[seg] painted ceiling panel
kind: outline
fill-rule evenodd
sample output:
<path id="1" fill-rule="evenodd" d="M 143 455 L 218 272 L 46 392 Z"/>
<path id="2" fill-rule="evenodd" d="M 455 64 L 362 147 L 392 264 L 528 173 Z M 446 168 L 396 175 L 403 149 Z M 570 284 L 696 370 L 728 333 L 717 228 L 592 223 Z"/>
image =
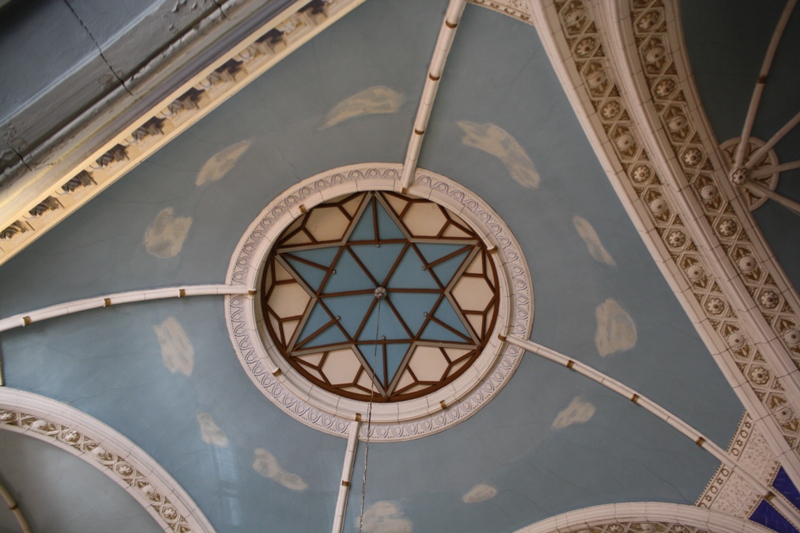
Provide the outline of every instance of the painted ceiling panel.
<path id="1" fill-rule="evenodd" d="M 91 465 L 63 450 L 33 438 L 8 431 L 0 431 L 0 478 L 13 495 L 22 510 L 31 530 L 40 533 L 101 533 L 111 531 L 122 533 L 157 533 L 163 531 L 145 509 L 112 480 Z M 20 526 L 7 510 L 0 520 L 0 531 L 14 533 L 21 531 Z"/>
<path id="2" fill-rule="evenodd" d="M 740 136 L 750 101 L 768 45 L 786 2 L 777 0 L 763 2 L 725 1 L 682 2 L 682 20 L 688 53 L 703 106 L 719 143 Z M 789 121 L 800 109 L 800 57 L 796 52 L 800 47 L 800 12 L 795 9 L 785 29 L 769 74 L 753 127 L 753 135 L 766 141 Z M 800 284 L 800 248 L 797 244 L 800 233 L 800 217 L 774 202 L 768 202 L 754 212 L 755 219 L 794 285 Z M 800 160 L 800 128 L 796 127 L 774 147 L 781 164 Z M 776 192 L 800 202 L 800 168 L 781 173 Z"/>

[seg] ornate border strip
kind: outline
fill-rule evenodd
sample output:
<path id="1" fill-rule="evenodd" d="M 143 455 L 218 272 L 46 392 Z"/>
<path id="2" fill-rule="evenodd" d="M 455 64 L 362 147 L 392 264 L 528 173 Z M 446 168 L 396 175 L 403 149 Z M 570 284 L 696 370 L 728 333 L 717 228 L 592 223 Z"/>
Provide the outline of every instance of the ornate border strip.
<path id="1" fill-rule="evenodd" d="M 41 192 L 35 194 L 33 186 L 17 195 L 28 200 L 11 200 L 0 212 L 0 264 L 4 263 L 152 154 L 320 32 L 366 0 L 313 0 L 296 4 L 233 47 L 192 79 L 124 128 L 124 130 L 76 165 L 59 169 L 59 164 L 50 173 L 59 172 L 51 184 Z M 47 177 L 34 177 L 33 180 L 43 180 Z"/>
<path id="2" fill-rule="evenodd" d="M 622 45 L 614 40 L 613 30 L 625 23 L 609 13 L 610 3 L 590 4 L 584 0 L 556 0 L 551 4 L 529 0 L 535 25 L 568 96 L 614 188 L 656 262 L 732 387 L 754 419 L 776 456 L 784 460 L 786 470 L 793 479 L 800 481 L 800 458 L 795 447 L 799 444 L 800 426 L 793 407 L 800 404 L 790 393 L 792 377 L 785 378 L 792 371 L 761 355 L 766 348 L 761 331 L 753 331 L 749 322 L 750 308 L 743 304 L 739 294 L 733 293 L 735 305 L 730 304 L 730 280 L 736 275 L 727 269 L 713 253 L 719 245 L 712 236 L 697 230 L 699 215 L 687 208 L 679 186 L 673 184 L 676 170 L 663 160 L 674 162 L 676 155 L 670 150 L 669 157 L 647 143 L 654 131 L 663 129 L 634 114 L 640 111 L 615 80 L 615 69 L 625 72 L 631 67 L 623 58 L 609 57 L 620 53 Z M 654 91 L 669 95 L 678 90 L 675 81 L 667 77 L 654 84 Z M 702 165 L 702 156 L 692 148 L 678 154 L 690 165 Z M 738 221 L 726 213 L 727 224 L 718 224 L 722 231 L 739 231 Z M 660 62 L 669 62 L 667 49 L 663 47 L 647 51 Z M 610 27 L 602 31 L 592 16 L 593 8 Z"/>
<path id="3" fill-rule="evenodd" d="M 490 208 L 469 191 L 447 178 L 422 170 L 417 170 L 416 179 L 408 194 L 426 198 L 445 206 L 470 224 L 482 236 L 498 262 L 500 304 L 496 326 L 488 345 L 472 367 L 452 383 L 427 396 L 409 401 L 374 405 L 371 439 L 386 441 L 410 440 L 438 432 L 465 420 L 483 406 L 506 384 L 521 360 L 524 351 L 503 341 L 510 334 L 527 338 L 532 328 L 533 300 L 531 280 L 521 250 L 509 229 Z M 257 299 L 250 295 L 226 297 L 226 321 L 237 355 L 252 381 L 271 401 L 295 419 L 323 432 L 346 437 L 350 423 L 365 412 L 365 403 L 336 396 L 304 380 L 283 358 L 274 346 L 264 346 L 262 339 L 268 339 L 261 314 L 257 312 Z M 390 190 L 401 192 L 401 165 L 387 163 L 354 165 L 331 170 L 305 180 L 274 200 L 251 225 L 234 252 L 227 275 L 227 283 L 255 289 L 262 263 L 275 239 L 305 210 L 334 197 L 362 190 Z M 361 437 L 366 438 L 366 427 L 362 424 Z"/>
<path id="4" fill-rule="evenodd" d="M 67 451 L 101 471 L 127 491 L 137 502 L 141 504 L 165 531 L 175 533 L 210 532 L 215 530 L 190 497 L 166 471 L 146 453 L 121 434 L 97 420 L 63 403 L 36 394 L 0 386 L 0 429 L 13 431 L 47 442 Z"/>
<path id="5" fill-rule="evenodd" d="M 469 2 L 511 17 L 528 24 L 533 25 L 530 13 L 526 4 L 525 0 L 468 0 Z"/>
<path id="6" fill-rule="evenodd" d="M 751 521 L 733 517 L 719 512 L 683 505 L 658 502 L 636 502 L 604 505 L 572 511 L 543 520 L 525 528 L 520 529 L 515 533 L 572 533 L 588 529 L 593 533 L 650 533 L 655 531 L 665 533 L 765 533 L 769 530 Z"/>

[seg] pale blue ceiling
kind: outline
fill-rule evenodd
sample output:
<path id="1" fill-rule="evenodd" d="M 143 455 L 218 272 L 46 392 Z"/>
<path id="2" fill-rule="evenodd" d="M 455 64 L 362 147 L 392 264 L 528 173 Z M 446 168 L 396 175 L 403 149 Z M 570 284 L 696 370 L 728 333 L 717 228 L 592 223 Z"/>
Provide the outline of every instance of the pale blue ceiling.
<path id="1" fill-rule="evenodd" d="M 223 282 L 231 254 L 250 222 L 277 195 L 295 182 L 336 166 L 371 161 L 402 162 L 430 56 L 446 4 L 443 0 L 370 0 L 232 98 L 0 269 L 0 298 L 0 317 L 67 300 L 139 288 Z M 743 410 L 650 257 L 592 152 L 532 27 L 491 11 L 468 4 L 447 65 L 419 164 L 470 187 L 500 213 L 522 246 L 533 278 L 535 313 L 532 339 L 604 371 L 663 405 L 725 448 Z M 307 428 L 281 412 L 250 383 L 232 350 L 219 297 L 199 297 L 119 306 L 61 318 L 3 334 L 0 341 L 7 384 L 61 400 L 96 417 L 125 434 L 159 462 L 187 490 L 219 531 L 324 531 L 331 527 L 346 441 Z M 389 501 L 395 520 L 413 522 L 413 531 L 511 531 L 557 513 L 600 503 L 652 500 L 693 504 L 718 465 L 706 452 L 633 403 L 560 366 L 526 355 L 507 387 L 473 418 L 447 431 L 412 442 L 371 445 L 366 505 Z M 520 186 L 496 157 L 464 144 L 462 122 L 493 124 L 514 137 L 542 176 L 537 190 Z M 354 118 L 321 130 L 326 114 L 341 101 L 372 86 L 384 86 L 406 97 L 398 112 Z M 634 321 L 638 337 L 633 348 L 601 357 L 595 344 L 596 308 L 612 298 Z M 149 254 L 142 242 L 146 230 L 165 207 L 193 220 L 180 254 L 168 259 Z M 195 353 L 190 375 L 166 369 L 154 328 L 172 316 L 182 326 Z M 245 140 L 253 144 L 221 181 L 196 186 L 197 174 L 212 154 Z M 257 473 L 258 449 L 268 451 L 288 473 L 301 477 L 288 487 Z M 590 222 L 615 265 L 596 261 L 575 228 L 575 215 Z M 576 398 L 595 409 L 589 419 L 557 429 L 553 421 Z M 208 413 L 226 438 L 227 447 L 203 442 L 197 413 Z M 461 498 L 478 484 L 492 485 L 498 494 L 483 503 L 465 503 Z M 351 532 L 360 504 L 361 481 L 355 481 L 345 526 Z M 361 479 L 361 447 L 354 479 Z"/>

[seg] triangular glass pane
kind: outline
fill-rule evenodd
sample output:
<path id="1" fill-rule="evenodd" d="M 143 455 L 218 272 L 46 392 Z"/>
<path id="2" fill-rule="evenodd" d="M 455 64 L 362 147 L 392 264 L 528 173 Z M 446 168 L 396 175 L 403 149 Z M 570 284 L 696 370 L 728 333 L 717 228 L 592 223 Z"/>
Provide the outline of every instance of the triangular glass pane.
<path id="1" fill-rule="evenodd" d="M 378 247 L 372 244 L 362 245 L 352 245 L 350 248 L 379 284 L 383 284 L 387 276 L 397 260 L 405 245 L 401 243 L 395 244 L 382 244 Z"/>
<path id="2" fill-rule="evenodd" d="M 296 260 L 288 256 L 284 256 L 284 258 L 291 266 L 310 287 L 313 291 L 317 291 L 326 274 L 326 271 L 309 265 Z"/>
<path id="3" fill-rule="evenodd" d="M 344 251 L 340 256 L 334 268 L 335 274 L 333 271 L 327 281 L 323 291 L 323 294 L 370 289 L 375 289 L 374 285 L 349 252 Z"/>
<path id="4" fill-rule="evenodd" d="M 430 313 L 434 305 L 440 296 L 440 293 L 417 293 L 395 292 L 389 291 L 388 299 L 395 308 L 402 319 L 415 335 L 426 319 L 425 312 Z"/>
<path id="5" fill-rule="evenodd" d="M 333 324 L 303 346 L 303 349 L 321 346 L 325 345 L 349 342 L 345 336 L 336 324 Z"/>
<path id="6" fill-rule="evenodd" d="M 413 249 L 410 247 L 405 253 L 398 266 L 387 284 L 387 288 L 435 289 L 439 288 L 432 276 L 425 270 L 423 270 L 423 264 L 419 257 Z"/>
<path id="7" fill-rule="evenodd" d="M 364 345 L 359 345 L 358 347 L 369 368 L 373 370 L 379 382 L 383 383 L 383 371 L 384 365 L 383 348 L 381 344 L 377 345 L 377 350 L 375 344 L 368 344 Z"/>
<path id="8" fill-rule="evenodd" d="M 466 251 L 431 268 L 444 286 L 447 286 L 460 266 L 463 262 L 469 250 Z"/>
<path id="9" fill-rule="evenodd" d="M 328 298 L 323 299 L 325 304 L 334 315 L 340 317 L 339 322 L 351 337 L 355 335 L 364 318 L 365 318 L 371 304 L 375 299 L 373 294 L 364 294 L 362 295 L 356 295 Z"/>
<path id="10" fill-rule="evenodd" d="M 385 388 L 392 381 L 411 343 L 402 343 L 400 344 L 386 344 L 386 351 L 387 382 Z"/>
<path id="11" fill-rule="evenodd" d="M 410 337 L 394 313 L 388 305 L 381 304 L 380 309 L 380 324 L 378 324 L 378 317 L 379 309 L 377 304 L 373 309 L 357 341 L 368 342 L 376 340 L 376 331 L 378 340 L 384 337 L 388 340 L 406 340 Z"/>
<path id="12" fill-rule="evenodd" d="M 460 249 L 464 248 L 464 244 L 455 244 L 421 243 L 416 245 L 429 265 L 430 264 Z"/>
<path id="13" fill-rule="evenodd" d="M 348 240 L 349 242 L 356 241 L 372 241 L 376 240 L 372 208 L 373 210 L 373 200 L 370 201 L 362 212 L 361 216 L 356 225 Z"/>
<path id="14" fill-rule="evenodd" d="M 306 322 L 305 323 L 298 338 L 297 344 L 301 343 L 307 338 L 326 324 L 331 321 L 330 315 L 326 312 L 324 308 L 317 303 L 315 303 Z"/>
<path id="15" fill-rule="evenodd" d="M 377 206 L 378 230 L 380 240 L 381 239 L 404 239 L 405 236 L 384 208 L 382 204 L 378 201 Z"/>
<path id="16" fill-rule="evenodd" d="M 434 322 L 431 320 L 425 328 L 421 337 L 422 340 L 431 341 L 454 342 L 462 342 L 460 343 L 468 342 L 464 338 L 457 335 L 449 330 Z"/>
<path id="17" fill-rule="evenodd" d="M 449 300 L 445 297 L 439 305 L 434 315 L 434 317 L 468 337 L 469 337 L 469 333 L 453 308 Z"/>
<path id="18" fill-rule="evenodd" d="M 288 252 L 293 256 L 315 263 L 325 268 L 329 267 L 335 258 L 339 248 L 338 246 L 329 246 L 329 247 L 298 251 L 294 251 Z"/>

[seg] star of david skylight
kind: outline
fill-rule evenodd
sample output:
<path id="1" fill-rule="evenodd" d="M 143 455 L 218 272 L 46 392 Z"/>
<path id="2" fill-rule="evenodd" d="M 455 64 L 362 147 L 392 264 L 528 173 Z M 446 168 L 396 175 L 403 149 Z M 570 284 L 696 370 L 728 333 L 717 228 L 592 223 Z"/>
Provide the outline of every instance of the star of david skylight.
<path id="1" fill-rule="evenodd" d="M 334 393 L 357 400 L 400 401 L 428 394 L 457 378 L 474 362 L 487 342 L 497 314 L 497 271 L 481 239 L 464 221 L 435 202 L 375 191 L 346 196 L 317 206 L 301 216 L 283 232 L 267 260 L 263 273 L 262 311 L 271 337 L 285 358 L 302 376 Z"/>

